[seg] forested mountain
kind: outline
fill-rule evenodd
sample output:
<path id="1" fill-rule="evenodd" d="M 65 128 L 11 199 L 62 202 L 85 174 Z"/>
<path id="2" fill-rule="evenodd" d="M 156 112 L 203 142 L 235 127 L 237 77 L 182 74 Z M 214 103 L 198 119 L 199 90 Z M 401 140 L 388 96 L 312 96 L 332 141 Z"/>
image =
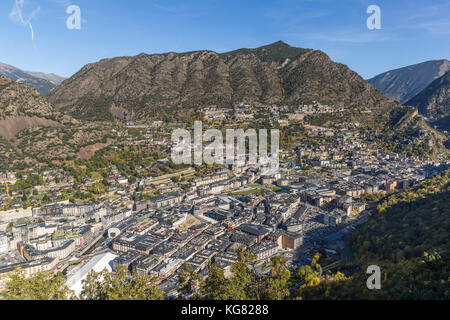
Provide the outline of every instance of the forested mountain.
<path id="1" fill-rule="evenodd" d="M 326 281 L 315 287 L 307 287 L 301 294 L 305 298 L 324 299 L 450 299 L 450 245 L 448 241 L 450 232 L 450 169 L 406 191 L 390 195 L 379 204 L 375 214 L 362 229 L 358 230 L 348 241 L 354 251 L 354 260 L 344 268 L 355 274 L 349 279 L 337 282 Z M 376 265 L 380 267 L 382 273 L 381 282 L 381 290 L 368 290 L 366 286 L 366 270 L 369 265 Z"/>
<path id="2" fill-rule="evenodd" d="M 28 116 L 35 116 L 43 118 L 54 118 L 57 113 L 48 101 L 43 98 L 36 90 L 29 86 L 14 81 L 4 76 L 0 75 L 0 119 L 3 119 L 7 117 Z"/>
<path id="3" fill-rule="evenodd" d="M 90 123 L 76 120 L 59 112 L 33 88 L 0 75 L 0 166 L 2 170 L 15 167 L 22 168 L 29 166 L 35 166 L 42 163 L 69 158 L 76 158 L 81 148 L 100 142 L 104 142 L 115 134 L 109 130 L 110 125 L 94 122 Z"/>

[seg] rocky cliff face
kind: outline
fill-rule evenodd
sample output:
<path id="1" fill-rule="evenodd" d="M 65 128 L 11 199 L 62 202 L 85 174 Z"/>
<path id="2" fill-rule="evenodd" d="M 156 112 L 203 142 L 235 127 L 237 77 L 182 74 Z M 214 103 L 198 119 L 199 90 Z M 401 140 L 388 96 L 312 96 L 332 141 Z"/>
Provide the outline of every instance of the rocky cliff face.
<path id="1" fill-rule="evenodd" d="M 77 73 L 51 92 L 49 99 L 54 106 L 79 118 L 100 119 L 113 119 L 111 112 L 118 109 L 131 118 L 157 118 L 162 114 L 168 112 L 179 112 L 180 108 L 191 110 L 201 106 L 213 104 L 223 106 L 229 106 L 244 99 L 264 103 L 285 103 L 294 104 L 314 101 L 349 109 L 381 110 L 394 107 L 394 103 L 378 92 L 357 74 L 344 65 L 333 62 L 325 53 L 317 50 L 294 48 L 282 42 L 276 43 L 255 49 L 242 49 L 222 54 L 209 51 L 198 51 L 178 54 L 174 53 L 149 55 L 141 54 L 135 57 L 122 57 L 104 60 L 84 67 Z"/>

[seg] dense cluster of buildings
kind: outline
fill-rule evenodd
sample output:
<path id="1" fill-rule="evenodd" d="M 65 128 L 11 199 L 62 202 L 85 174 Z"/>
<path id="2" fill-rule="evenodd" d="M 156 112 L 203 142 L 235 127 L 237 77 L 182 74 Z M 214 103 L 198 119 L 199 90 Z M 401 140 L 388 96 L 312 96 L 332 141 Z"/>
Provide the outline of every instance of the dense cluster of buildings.
<path id="1" fill-rule="evenodd" d="M 178 271 L 185 262 L 203 276 L 207 276 L 210 262 L 223 270 L 226 277 L 232 276 L 232 264 L 238 261 L 240 250 L 247 250 L 255 256 L 255 266 L 263 274 L 268 272 L 267 263 L 274 255 L 283 255 L 289 267 L 309 262 L 315 251 L 325 247 L 330 252 L 339 245 L 343 235 L 365 221 L 373 208 L 364 199 L 365 194 L 390 192 L 406 189 L 441 170 L 448 168 L 448 164 L 437 164 L 410 157 L 400 157 L 394 153 L 383 153 L 357 139 L 357 131 L 350 125 L 332 131 L 318 127 L 309 128 L 308 134 L 333 137 L 333 143 L 327 146 L 304 143 L 295 149 L 280 152 L 281 163 L 279 172 L 268 175 L 257 165 L 237 167 L 230 165 L 190 179 L 188 188 L 169 175 L 138 180 L 127 177 L 114 166 L 109 166 L 109 174 L 103 178 L 110 184 L 107 193 L 93 203 L 77 204 L 67 201 L 37 206 L 33 209 L 16 209 L 0 215 L 0 286 L 6 282 L 8 273 L 20 266 L 28 277 L 40 271 L 65 271 L 68 285 L 80 294 L 82 281 L 90 270 L 100 271 L 105 267 L 109 272 L 124 267 L 134 274 L 148 274 L 154 276 L 167 295 L 176 295 L 178 287 Z M 41 189 L 54 188 L 56 194 L 75 181 L 57 169 L 42 173 L 46 183 Z M 269 108 L 274 115 L 301 114 L 329 112 L 329 107 L 315 102 L 294 109 L 282 106 Z M 203 110 L 204 116 L 213 121 L 221 121 L 231 111 L 212 106 Z M 243 102 L 234 106 L 234 116 L 249 115 L 248 110 L 267 106 L 251 105 Z M 95 179 L 87 177 L 79 185 L 80 191 L 95 187 Z M 139 195 L 149 190 L 157 190 L 158 195 L 145 199 Z M 2 179 L 10 181 L 16 177 L 12 174 L 1 174 Z M 183 172 L 184 176 L 194 175 L 195 170 L 191 168 Z M 136 171 L 143 172 L 144 168 L 137 166 Z M 164 165 L 167 159 L 159 159 Z M 7 201 L 6 194 L 0 200 Z"/>
<path id="2" fill-rule="evenodd" d="M 178 287 L 178 271 L 185 262 L 203 276 L 207 276 L 208 264 L 212 263 L 223 270 L 227 277 L 232 275 L 231 267 L 238 259 L 239 249 L 248 250 L 255 255 L 256 265 L 263 273 L 267 271 L 263 262 L 267 262 L 275 255 L 282 255 L 287 258 L 289 265 L 308 263 L 315 251 L 325 247 L 332 252 L 343 235 L 365 220 L 372 209 L 360 199 L 363 194 L 406 189 L 443 168 L 424 164 L 410 159 L 396 160 L 382 157 L 375 161 L 375 155 L 369 155 L 358 165 L 347 162 L 348 169 L 333 169 L 322 175 L 306 175 L 304 170 L 299 170 L 283 164 L 280 177 L 265 177 L 255 168 L 241 168 L 238 173 L 223 168 L 214 174 L 195 179 L 192 189 L 135 203 L 133 213 L 116 226 L 108 249 L 117 256 L 111 261 L 113 268 L 125 267 L 132 273 L 154 275 L 160 286 L 168 295 L 175 294 Z M 201 191 L 204 185 L 225 184 L 232 186 L 227 191 L 217 194 L 210 187 L 206 193 Z M 234 182 L 243 177 L 251 178 L 249 184 L 235 186 Z M 266 191 L 264 195 L 252 192 L 251 188 L 261 188 Z M 249 187 L 250 192 L 232 192 L 238 190 L 247 190 Z M 273 190 L 274 185 L 283 186 Z"/>

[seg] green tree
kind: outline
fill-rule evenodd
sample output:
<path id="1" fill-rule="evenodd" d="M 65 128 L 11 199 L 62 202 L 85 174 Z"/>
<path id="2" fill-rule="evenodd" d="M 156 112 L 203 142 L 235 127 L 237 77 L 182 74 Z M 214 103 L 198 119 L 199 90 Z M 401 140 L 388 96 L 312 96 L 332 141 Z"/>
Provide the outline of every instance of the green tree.
<path id="1" fill-rule="evenodd" d="M 204 283 L 202 287 L 203 296 L 208 299 L 217 300 L 223 300 L 232 299 L 233 295 L 231 291 L 231 284 L 229 280 L 225 278 L 223 269 L 221 269 L 209 262 L 209 269 L 208 276 Z"/>
<path id="2" fill-rule="evenodd" d="M 193 299 L 198 299 L 201 294 L 203 284 L 202 281 L 202 277 L 192 269 L 191 265 L 185 262 L 179 270 L 179 274 L 180 292 L 184 295 L 189 295 Z"/>
<path id="3" fill-rule="evenodd" d="M 159 289 L 154 277 L 148 275 L 138 276 L 131 276 L 126 268 L 120 268 L 114 272 L 109 272 L 106 270 L 99 272 L 91 271 L 83 282 L 83 288 L 80 297 L 81 300 L 162 300 L 164 296 L 163 292 Z"/>
<path id="4" fill-rule="evenodd" d="M 233 276 L 230 280 L 230 290 L 233 294 L 232 300 L 245 300 L 253 298 L 255 295 L 254 291 L 250 287 L 250 285 L 255 282 L 255 275 L 249 265 L 253 261 L 255 260 L 255 256 L 248 251 L 246 251 L 239 249 L 237 253 L 238 255 L 238 261 L 232 265 L 231 269 Z"/>
<path id="5" fill-rule="evenodd" d="M 289 296 L 289 284 L 291 276 L 290 271 L 286 267 L 286 260 L 280 256 L 276 256 L 271 259 L 271 266 L 270 275 L 263 280 L 263 287 L 262 298 L 268 300 L 281 300 Z"/>
<path id="6" fill-rule="evenodd" d="M 0 295 L 1 296 L 5 297 L 6 300 L 67 300 L 72 296 L 72 292 L 68 287 L 64 285 L 65 281 L 64 277 L 61 272 L 55 276 L 50 273 L 45 273 L 39 272 L 34 276 L 27 279 L 23 270 L 18 268 L 10 274 L 9 273 L 5 290 Z"/>

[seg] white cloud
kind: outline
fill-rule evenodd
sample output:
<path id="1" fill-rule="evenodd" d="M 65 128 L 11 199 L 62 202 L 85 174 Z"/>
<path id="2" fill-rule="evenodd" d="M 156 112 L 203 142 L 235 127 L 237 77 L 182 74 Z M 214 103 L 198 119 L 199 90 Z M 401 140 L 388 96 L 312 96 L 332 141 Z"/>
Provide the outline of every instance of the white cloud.
<path id="1" fill-rule="evenodd" d="M 20 24 L 24 26 L 28 26 L 30 30 L 32 40 L 34 40 L 34 30 L 31 22 L 36 16 L 40 9 L 39 5 L 29 14 L 27 18 L 25 18 L 23 12 L 24 4 L 25 0 L 15 0 L 13 8 L 9 15 L 9 17 L 12 21 Z"/>
<path id="2" fill-rule="evenodd" d="M 424 5 L 418 10 L 414 6 L 409 9 L 407 17 L 400 20 L 396 28 L 403 31 L 407 30 L 412 31 L 419 30 L 424 31 L 432 35 L 446 35 L 450 34 L 450 22 L 448 18 L 448 12 L 450 12 L 450 2 L 436 2 Z"/>
<path id="3" fill-rule="evenodd" d="M 450 21 L 448 20 L 429 20 L 431 21 L 427 21 L 419 23 L 415 26 L 418 28 L 424 29 L 431 34 L 436 35 L 446 35 L 450 34 Z"/>

